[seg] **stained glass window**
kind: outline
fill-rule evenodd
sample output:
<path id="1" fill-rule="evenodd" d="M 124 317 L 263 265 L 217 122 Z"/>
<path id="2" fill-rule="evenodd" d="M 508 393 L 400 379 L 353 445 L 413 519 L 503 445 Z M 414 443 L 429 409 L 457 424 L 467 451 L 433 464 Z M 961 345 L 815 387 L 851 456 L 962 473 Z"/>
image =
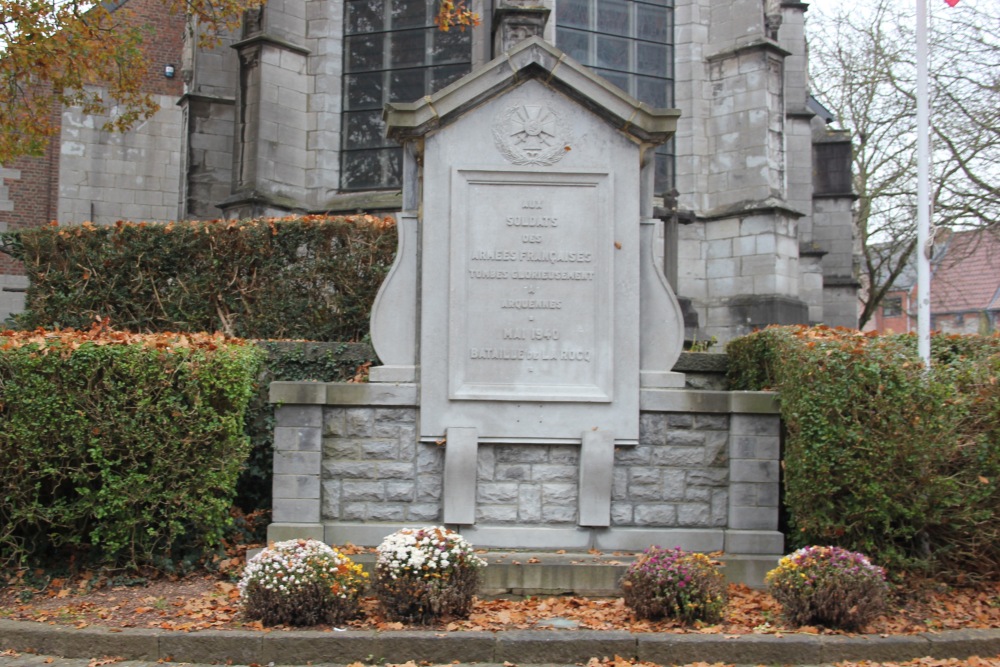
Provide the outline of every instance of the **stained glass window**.
<path id="1" fill-rule="evenodd" d="M 342 120 L 341 186 L 344 191 L 400 187 L 402 152 L 396 143 L 386 138 L 382 110 L 386 102 L 411 102 L 442 88 L 470 71 L 472 52 L 472 30 L 440 32 L 433 23 L 438 4 L 421 0 L 346 0 L 345 5 L 345 45 L 344 108 Z"/>
<path id="2" fill-rule="evenodd" d="M 674 107 L 673 38 L 673 0 L 556 0 L 556 42 L 558 47 L 637 99 L 655 107 Z M 674 182 L 673 140 L 656 150 L 656 192 L 672 189 Z"/>

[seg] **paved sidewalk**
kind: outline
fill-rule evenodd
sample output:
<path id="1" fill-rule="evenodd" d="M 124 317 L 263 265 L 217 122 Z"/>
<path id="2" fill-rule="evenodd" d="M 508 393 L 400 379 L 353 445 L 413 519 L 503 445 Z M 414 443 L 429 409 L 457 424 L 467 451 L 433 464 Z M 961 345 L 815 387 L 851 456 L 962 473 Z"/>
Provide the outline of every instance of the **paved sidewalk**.
<path id="1" fill-rule="evenodd" d="M 190 663 L 208 663 L 300 665 L 330 663 L 402 663 L 410 661 L 447 665 L 455 660 L 485 664 L 508 662 L 521 665 L 586 663 L 591 657 L 619 656 L 667 665 L 697 662 L 747 664 L 782 664 L 813 665 L 847 660 L 904 661 L 922 657 L 955 658 L 1000 656 L 1000 630 L 965 630 L 902 636 L 781 634 L 751 635 L 640 633 L 575 630 L 487 632 L 439 632 L 424 630 L 380 632 L 372 631 L 310 631 L 306 630 L 169 632 L 164 630 L 86 628 L 82 629 L 21 621 L 0 620 L 0 648 L 71 658 L 94 658 L 112 656 L 127 660 L 153 662 L 160 660 Z"/>

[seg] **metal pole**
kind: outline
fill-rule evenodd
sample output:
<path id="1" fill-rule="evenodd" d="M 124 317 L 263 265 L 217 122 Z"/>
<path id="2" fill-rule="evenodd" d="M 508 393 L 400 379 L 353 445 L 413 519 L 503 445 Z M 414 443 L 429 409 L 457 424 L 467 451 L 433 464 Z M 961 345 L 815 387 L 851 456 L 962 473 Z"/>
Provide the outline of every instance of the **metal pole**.
<path id="1" fill-rule="evenodd" d="M 917 0 L 917 123 L 918 127 L 917 140 L 918 163 L 917 188 L 917 285 L 918 316 L 917 320 L 918 352 L 926 368 L 930 368 L 930 261 L 929 231 L 930 227 L 929 174 L 929 113 L 927 0 Z"/>

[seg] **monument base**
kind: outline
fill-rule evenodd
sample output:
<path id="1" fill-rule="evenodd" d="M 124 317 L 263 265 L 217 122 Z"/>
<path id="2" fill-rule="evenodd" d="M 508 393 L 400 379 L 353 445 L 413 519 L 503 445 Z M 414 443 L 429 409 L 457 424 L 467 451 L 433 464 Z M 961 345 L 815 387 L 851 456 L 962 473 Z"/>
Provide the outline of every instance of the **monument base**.
<path id="1" fill-rule="evenodd" d="M 283 383 L 271 384 L 271 401 L 276 403 L 274 523 L 269 526 L 268 540 L 315 537 L 329 543 L 374 546 L 400 527 L 446 523 L 466 536 L 477 548 L 581 552 L 638 552 L 652 545 L 738 556 L 750 584 L 783 552 L 783 535 L 778 531 L 780 424 L 773 393 L 760 392 L 699 391 L 686 389 L 642 389 L 639 439 L 636 445 L 602 447 L 598 432 L 576 444 L 464 443 L 456 431 L 439 444 L 419 442 L 417 392 L 413 384 Z M 466 505 L 457 524 L 445 508 L 457 496 Z M 454 449 L 452 465 L 463 474 L 449 474 L 449 445 Z"/>

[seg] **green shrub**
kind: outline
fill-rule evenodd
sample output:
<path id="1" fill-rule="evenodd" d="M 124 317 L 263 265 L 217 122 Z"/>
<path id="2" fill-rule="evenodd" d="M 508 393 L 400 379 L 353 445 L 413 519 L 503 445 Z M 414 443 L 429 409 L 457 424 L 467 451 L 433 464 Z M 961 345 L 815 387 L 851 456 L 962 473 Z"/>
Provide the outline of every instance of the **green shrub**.
<path id="1" fill-rule="evenodd" d="M 299 539 L 275 543 L 254 556 L 248 563 L 238 587 L 241 595 L 244 614 L 251 620 L 259 620 L 266 626 L 282 625 L 309 626 L 321 623 L 341 624 L 357 615 L 360 595 L 364 591 L 366 575 L 360 566 L 337 550 L 319 541 Z"/>
<path id="2" fill-rule="evenodd" d="M 724 578 L 717 566 L 705 554 L 685 552 L 679 548 L 665 549 L 655 546 L 649 548 L 628 568 L 621 582 L 625 604 L 633 610 L 638 618 L 656 620 L 663 618 L 674 619 L 687 623 L 701 622 L 716 622 L 720 620 L 726 603 L 726 588 Z"/>
<path id="3" fill-rule="evenodd" d="M 835 547 L 809 546 L 781 559 L 777 568 L 769 572 L 766 577 L 769 592 L 781 604 L 784 619 L 793 626 L 818 625 L 850 631 L 861 630 L 886 610 L 888 590 L 883 569 L 873 565 L 864 555 Z"/>
<path id="4" fill-rule="evenodd" d="M 238 474 L 249 449 L 243 430 L 244 410 L 253 391 L 262 356 L 257 347 L 216 335 L 136 335 L 108 331 L 97 325 L 89 332 L 0 332 L 0 524 L 0 562 L 56 557 L 71 552 L 97 564 L 136 567 L 147 564 L 168 568 L 179 550 L 213 545 L 224 535 Z"/>
<path id="5" fill-rule="evenodd" d="M 822 327 L 774 327 L 731 342 L 728 347 L 730 380 L 733 389 L 777 389 L 783 422 L 787 431 L 784 450 L 785 500 L 790 522 L 789 541 L 794 547 L 825 542 L 871 555 L 892 570 L 928 569 L 943 577 L 1000 575 L 1000 372 L 1000 337 L 936 335 L 932 341 L 932 368 L 926 372 L 916 353 L 916 337 L 909 335 L 876 336 Z"/>
<path id="6" fill-rule="evenodd" d="M 113 226 L 84 225 L 29 229 L 0 235 L 0 248 L 23 262 L 30 282 L 26 297 L 26 312 L 17 317 L 22 328 L 88 327 L 95 317 L 108 317 L 117 328 L 135 332 L 218 331 L 243 338 L 357 341 L 367 336 L 371 304 L 395 254 L 397 236 L 391 220 L 362 215 L 345 217 L 303 216 L 280 219 L 200 222 L 195 221 L 164 224 L 120 222 Z"/>
<path id="7" fill-rule="evenodd" d="M 404 528 L 390 535 L 379 545 L 373 582 L 373 590 L 383 614 L 391 621 L 414 623 L 427 623 L 446 616 L 465 617 L 469 614 L 479 583 L 480 569 L 487 564 L 475 555 L 471 546 L 459 534 L 442 527 L 426 527 L 418 529 Z"/>

